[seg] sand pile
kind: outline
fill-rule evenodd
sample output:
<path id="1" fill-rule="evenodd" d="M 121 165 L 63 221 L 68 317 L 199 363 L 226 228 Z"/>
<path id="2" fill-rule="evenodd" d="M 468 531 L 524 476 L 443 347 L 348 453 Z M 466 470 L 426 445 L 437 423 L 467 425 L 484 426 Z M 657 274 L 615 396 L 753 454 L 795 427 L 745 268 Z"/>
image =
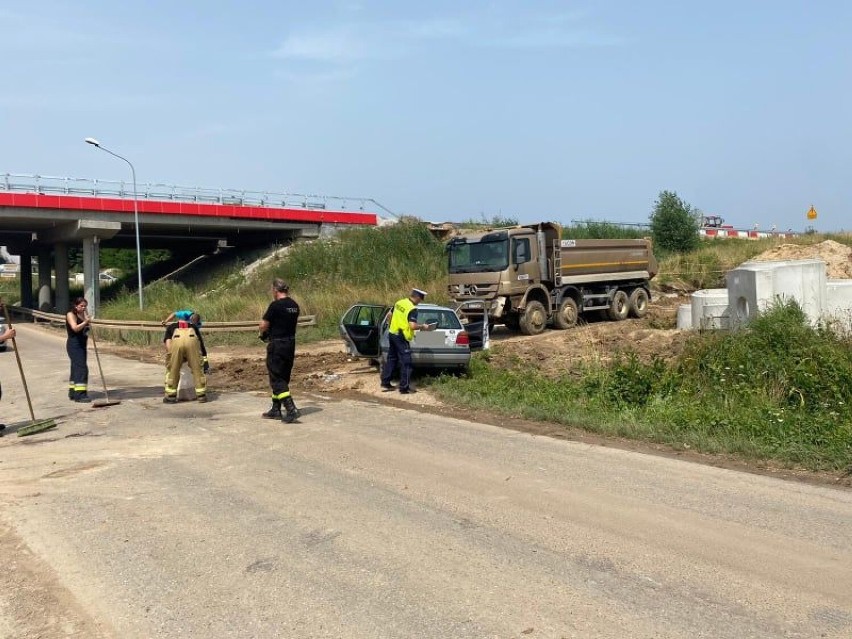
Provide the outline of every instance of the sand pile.
<path id="1" fill-rule="evenodd" d="M 852 248 L 832 240 L 828 240 L 811 245 L 783 244 L 772 248 L 751 259 L 750 261 L 775 261 L 809 259 L 819 259 L 825 262 L 827 266 L 827 275 L 829 279 L 852 279 Z"/>

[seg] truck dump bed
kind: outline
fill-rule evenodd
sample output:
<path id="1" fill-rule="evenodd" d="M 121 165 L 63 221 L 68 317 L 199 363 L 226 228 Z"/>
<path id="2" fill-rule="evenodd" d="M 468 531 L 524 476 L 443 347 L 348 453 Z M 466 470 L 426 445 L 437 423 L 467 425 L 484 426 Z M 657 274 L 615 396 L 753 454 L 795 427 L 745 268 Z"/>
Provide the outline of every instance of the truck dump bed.
<path id="1" fill-rule="evenodd" d="M 616 274 L 626 277 L 637 277 L 652 278 L 658 273 L 658 265 L 652 251 L 651 241 L 645 239 L 577 240 L 561 240 L 559 272 L 563 283 L 581 282 L 605 275 L 609 276 Z"/>

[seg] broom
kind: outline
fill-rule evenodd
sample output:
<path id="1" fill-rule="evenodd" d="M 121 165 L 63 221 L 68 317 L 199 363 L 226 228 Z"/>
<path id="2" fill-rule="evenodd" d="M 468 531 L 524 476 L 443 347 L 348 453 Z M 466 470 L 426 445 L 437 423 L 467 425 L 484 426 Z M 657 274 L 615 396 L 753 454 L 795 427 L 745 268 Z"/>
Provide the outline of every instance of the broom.
<path id="1" fill-rule="evenodd" d="M 97 408 L 121 404 L 120 400 L 110 400 L 100 360 L 93 328 L 91 331 L 90 329 L 90 334 L 100 376 L 103 386 L 105 399 L 101 400 L 97 400 L 92 403 L 92 407 Z"/>
<path id="2" fill-rule="evenodd" d="M 18 436 L 22 436 L 29 435 L 45 431 L 57 426 L 53 419 L 35 420 L 31 399 L 15 337 L 13 335 L 12 342 L 18 367 L 21 377 L 31 418 L 31 423 L 24 427 L 17 429 Z M 13 328 L 10 315 L 7 313 L 5 304 L 0 301 L 0 307 L 10 329 Z"/>

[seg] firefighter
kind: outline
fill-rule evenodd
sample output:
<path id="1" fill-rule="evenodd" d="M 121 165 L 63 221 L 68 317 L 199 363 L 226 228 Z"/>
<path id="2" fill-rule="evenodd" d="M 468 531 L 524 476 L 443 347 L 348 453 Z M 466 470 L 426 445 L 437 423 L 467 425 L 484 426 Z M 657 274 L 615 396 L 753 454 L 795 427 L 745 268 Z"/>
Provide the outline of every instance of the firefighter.
<path id="1" fill-rule="evenodd" d="M 7 328 L 0 336 L 0 341 L 4 341 L 10 339 L 14 339 L 16 336 L 16 329 L 12 328 Z M 6 429 L 6 424 L 0 424 L 0 438 L 3 434 L 2 431 Z M 2 396 L 2 387 L 0 387 L 0 399 Z"/>
<path id="2" fill-rule="evenodd" d="M 206 378 L 203 368 L 201 347 L 199 338 L 194 327 L 186 321 L 179 321 L 171 336 L 167 358 L 168 368 L 166 378 L 164 403 L 176 403 L 181 370 L 183 363 L 187 362 L 192 372 L 197 400 L 201 402 L 207 402 L 206 389 Z"/>
<path id="3" fill-rule="evenodd" d="M 434 329 L 434 325 L 420 324 L 417 320 L 417 307 L 425 298 L 427 293 L 421 289 L 413 288 L 408 298 L 403 298 L 396 302 L 391 313 L 389 332 L 389 347 L 388 356 L 381 377 L 381 385 L 384 390 L 389 391 L 395 389 L 390 380 L 394 374 L 398 364 L 401 368 L 399 390 L 400 394 L 408 394 L 413 392 L 410 388 L 410 381 L 412 366 L 410 343 L 414 338 L 414 330 L 427 330 Z"/>
<path id="4" fill-rule="evenodd" d="M 286 423 L 296 422 L 301 413 L 295 405 L 289 386 L 295 355 L 295 339 L 300 309 L 298 305 L 289 295 L 289 286 L 282 279 L 275 279 L 272 284 L 273 301 L 269 305 L 259 324 L 260 339 L 267 343 L 267 353 L 266 362 L 271 389 L 272 406 L 262 417 L 270 419 L 280 419 Z M 282 415 L 282 405 L 286 412 Z"/>
<path id="5" fill-rule="evenodd" d="M 91 401 L 87 393 L 88 370 L 87 359 L 87 346 L 91 320 L 87 315 L 88 304 L 85 298 L 78 297 L 73 300 L 71 307 L 67 313 L 65 322 L 67 335 L 66 350 L 70 360 L 70 374 L 68 392 L 69 399 L 76 402 L 87 403 Z"/>
<path id="6" fill-rule="evenodd" d="M 168 367 L 168 355 L 171 337 L 173 332 L 177 326 L 179 321 L 187 321 L 195 331 L 200 343 L 202 358 L 203 370 L 205 374 L 209 374 L 209 364 L 208 355 L 201 332 L 202 323 L 200 314 L 190 309 L 175 311 L 160 323 L 167 328 L 166 329 L 163 340 L 166 348 L 167 356 L 167 369 Z"/>

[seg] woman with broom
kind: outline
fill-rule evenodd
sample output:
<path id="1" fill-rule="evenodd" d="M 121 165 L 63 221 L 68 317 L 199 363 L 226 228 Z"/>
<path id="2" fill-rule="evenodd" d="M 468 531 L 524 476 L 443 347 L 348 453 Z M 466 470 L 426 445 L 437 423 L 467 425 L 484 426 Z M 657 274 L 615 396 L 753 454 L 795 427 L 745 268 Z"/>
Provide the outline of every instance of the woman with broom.
<path id="1" fill-rule="evenodd" d="M 13 328 L 7 328 L 0 336 L 0 341 L 4 341 L 9 339 L 13 339 L 16 335 L 16 330 Z M 0 437 L 2 437 L 2 431 L 6 429 L 6 425 L 1 423 L 0 424 Z M 2 387 L 0 387 L 0 397 L 2 397 Z"/>
<path id="2" fill-rule="evenodd" d="M 69 400 L 86 404 L 91 401 L 87 393 L 88 372 L 87 357 L 87 346 L 91 320 L 87 315 L 88 302 L 82 297 L 77 297 L 73 301 L 70 309 L 66 315 L 66 323 L 67 337 L 66 348 L 70 361 Z"/>

